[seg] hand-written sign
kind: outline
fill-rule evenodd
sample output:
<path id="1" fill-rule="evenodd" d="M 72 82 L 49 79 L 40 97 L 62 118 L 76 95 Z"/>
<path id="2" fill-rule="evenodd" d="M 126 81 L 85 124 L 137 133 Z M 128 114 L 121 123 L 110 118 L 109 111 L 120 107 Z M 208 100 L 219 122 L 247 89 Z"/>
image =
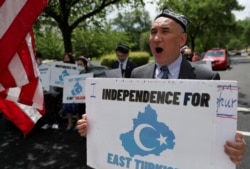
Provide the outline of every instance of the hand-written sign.
<path id="1" fill-rule="evenodd" d="M 155 169 L 159 168 L 172 169 L 191 169 L 195 168 L 210 169 L 217 169 L 222 168 L 235 169 L 235 166 L 224 152 L 223 147 L 226 141 L 232 139 L 235 135 L 237 123 L 237 92 L 238 94 L 237 82 L 233 81 L 176 80 L 148 79 L 98 79 L 90 78 L 86 80 L 85 88 L 86 90 L 86 104 L 89 128 L 88 127 L 87 153 L 88 165 L 97 169 L 114 169 L 118 168 L 141 169 Z"/>
<path id="2" fill-rule="evenodd" d="M 235 99 L 235 90 L 237 93 L 238 89 L 238 86 L 233 86 L 230 84 L 228 85 L 218 85 L 218 93 L 219 95 L 217 99 L 217 112 L 216 110 L 217 115 L 222 114 L 222 115 L 226 113 L 230 113 L 231 112 L 227 110 L 229 109 L 237 107 L 237 103 L 238 101 L 236 97 Z"/>

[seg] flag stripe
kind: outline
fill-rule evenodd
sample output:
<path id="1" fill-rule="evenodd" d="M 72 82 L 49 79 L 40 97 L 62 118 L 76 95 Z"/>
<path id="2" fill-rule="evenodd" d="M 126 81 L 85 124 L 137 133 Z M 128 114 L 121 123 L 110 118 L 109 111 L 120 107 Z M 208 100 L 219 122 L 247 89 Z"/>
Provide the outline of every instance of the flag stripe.
<path id="1" fill-rule="evenodd" d="M 19 98 L 20 98 L 19 102 L 24 104 L 27 105 L 32 105 L 33 101 L 34 92 L 36 91 L 37 84 L 38 80 L 36 79 L 32 81 L 28 84 L 23 86 L 20 93 Z M 26 92 L 28 91 L 34 91 L 32 92 Z"/>
<path id="2" fill-rule="evenodd" d="M 0 2 L 2 3 L 0 10 L 0 19 L 1 23 L 5 23 L 6 24 L 2 24 L 0 30 L 0 38 L 2 38 L 2 37 L 7 30 L 11 25 L 14 20 L 25 4 L 27 0 L 16 0 L 15 3 L 12 2 L 8 0 Z M 16 10 L 8 11 L 8 10 L 10 9 L 14 9 Z"/>
<path id="3" fill-rule="evenodd" d="M 0 97 L 0 110 L 4 112 L 5 116 L 9 119 L 11 119 L 12 123 L 14 123 L 24 134 L 25 135 L 29 133 L 32 129 L 34 126 L 34 125 L 41 116 L 41 115 L 38 110 L 30 106 L 27 106 L 16 103 L 11 101 L 6 100 L 2 100 Z"/>
<path id="4" fill-rule="evenodd" d="M 18 54 L 22 62 L 23 67 L 24 66 L 26 77 L 27 75 L 28 81 L 29 81 L 34 78 L 36 78 L 38 74 L 38 68 L 33 66 L 37 64 L 33 64 L 34 61 L 36 63 L 34 59 L 32 58 L 35 58 L 33 49 L 32 42 L 30 34 L 27 34 L 25 41 L 22 44 L 19 50 L 18 49 Z M 19 79 L 20 81 L 20 76 Z M 31 48 L 31 52 L 30 50 Z"/>
<path id="5" fill-rule="evenodd" d="M 33 102 L 32 106 L 40 110 L 44 110 L 39 112 L 43 114 L 45 113 L 45 110 L 44 97 L 41 83 L 39 78 L 37 78 L 37 82 L 38 80 L 37 84 L 36 89 L 34 93 L 33 100 L 32 98 Z"/>
<path id="6" fill-rule="evenodd" d="M 11 24 L 5 32 L 1 32 L 2 37 L 1 35 L 0 47 L 2 56 L 1 61 L 3 66 L 0 66 L 0 73 L 6 68 L 5 66 L 7 66 L 14 55 L 21 42 L 22 42 L 27 34 L 30 30 L 37 17 L 44 8 L 47 2 L 47 0 L 41 0 L 37 1 L 33 0 L 27 0 L 21 11 L 15 17 L 15 18 Z M 5 9 L 8 11 L 2 11 L 0 14 L 3 18 L 6 15 L 3 12 L 9 13 L 13 11 L 13 7 L 9 7 L 9 9 Z M 7 2 L 12 2 L 11 4 L 16 4 L 16 0 L 14 3 L 12 1 L 8 0 L 2 5 L 1 9 Z"/>
<path id="7" fill-rule="evenodd" d="M 19 97 L 21 90 L 21 88 L 17 87 L 15 88 L 10 88 L 7 90 L 6 91 L 7 94 L 5 99 L 8 100 L 12 101 L 17 102 L 19 101 Z"/>
<path id="8" fill-rule="evenodd" d="M 1 7 L 5 0 L 0 0 L 0 7 Z"/>
<path id="9" fill-rule="evenodd" d="M 6 69 L 2 72 L 2 76 L 0 78 L 1 85 L 0 87 L 0 91 L 6 89 L 7 87 L 11 87 L 20 86 L 27 84 L 31 79 L 35 78 L 39 75 L 39 71 L 36 62 L 34 54 L 35 53 L 32 45 L 34 40 L 33 39 L 33 32 L 27 34 L 25 41 L 22 44 L 15 55 L 10 62 L 7 69 Z"/>
<path id="10" fill-rule="evenodd" d="M 44 107 L 44 101 L 42 87 L 38 78 L 31 80 L 28 84 L 21 87 L 10 88 L 4 91 L 0 92 L 0 97 L 5 99 L 8 100 L 21 103 L 27 105 L 32 106 L 38 109 L 41 109 L 41 111 Z"/>

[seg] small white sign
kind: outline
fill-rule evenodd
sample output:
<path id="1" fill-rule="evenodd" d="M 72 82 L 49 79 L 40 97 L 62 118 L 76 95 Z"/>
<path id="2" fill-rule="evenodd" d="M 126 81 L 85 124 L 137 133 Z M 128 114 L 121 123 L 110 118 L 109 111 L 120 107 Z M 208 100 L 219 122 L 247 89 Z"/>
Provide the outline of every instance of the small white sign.
<path id="1" fill-rule="evenodd" d="M 51 86 L 62 87 L 64 86 L 64 78 L 71 75 L 76 75 L 80 73 L 77 70 L 77 66 L 76 64 L 72 64 L 60 62 L 53 62 L 51 65 L 51 75 L 50 84 Z"/>
<path id="2" fill-rule="evenodd" d="M 106 77 L 109 78 L 122 78 L 121 69 L 119 68 L 115 69 L 113 69 L 105 70 Z"/>
<path id="3" fill-rule="evenodd" d="M 158 168 L 171 169 L 235 169 L 235 166 L 224 152 L 224 145 L 227 140 L 234 140 L 237 127 L 237 107 L 238 85 L 236 81 L 175 80 L 149 79 L 115 79 L 106 78 L 100 79 L 88 78 L 86 81 L 86 110 L 88 117 L 87 156 L 87 164 L 96 169 L 154 169 Z"/>
<path id="4" fill-rule="evenodd" d="M 40 74 L 39 77 L 42 87 L 44 91 L 49 91 L 50 89 L 50 75 L 51 69 L 50 65 L 42 64 L 43 65 L 39 66 L 39 70 Z"/>
<path id="5" fill-rule="evenodd" d="M 63 103 L 84 103 L 85 101 L 85 84 L 86 78 L 91 77 L 93 77 L 93 73 L 85 73 L 87 74 L 74 75 L 68 76 L 64 78 L 63 96 Z"/>
<path id="6" fill-rule="evenodd" d="M 194 63 L 200 64 L 200 65 L 205 67 L 210 70 L 212 70 L 212 65 L 211 61 L 203 61 L 199 60 L 201 61 L 197 61 Z"/>

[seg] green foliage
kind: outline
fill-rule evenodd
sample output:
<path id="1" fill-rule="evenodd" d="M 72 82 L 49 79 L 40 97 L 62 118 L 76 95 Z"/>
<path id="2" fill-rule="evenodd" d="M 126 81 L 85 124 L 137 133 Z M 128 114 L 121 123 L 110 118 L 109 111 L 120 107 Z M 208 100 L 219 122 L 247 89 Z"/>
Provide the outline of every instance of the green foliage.
<path id="1" fill-rule="evenodd" d="M 106 56 L 101 58 L 101 65 L 108 66 L 106 67 L 111 67 L 113 62 L 117 60 L 117 58 L 113 57 L 116 55 L 111 55 L 113 56 Z"/>
<path id="2" fill-rule="evenodd" d="M 228 44 L 227 45 L 227 49 L 230 50 L 240 50 L 242 46 L 242 42 L 238 39 L 233 38 L 235 39 L 230 40 Z"/>
<path id="3" fill-rule="evenodd" d="M 146 64 L 149 62 L 150 56 L 147 52 L 131 52 L 129 58 L 139 66 Z"/>
<path id="4" fill-rule="evenodd" d="M 48 5 L 45 11 L 34 26 L 35 30 L 36 49 L 43 53 L 44 58 L 61 60 L 61 59 L 66 50 L 72 52 L 77 56 L 84 55 L 91 58 L 95 58 L 99 59 L 101 56 L 113 53 L 115 48 L 118 43 L 125 43 L 129 45 L 132 51 L 144 51 L 151 55 L 148 43 L 151 21 L 148 12 L 143 9 L 137 8 L 137 4 L 142 4 L 143 0 L 131 0 L 127 1 L 119 0 L 96 0 L 80 1 L 76 0 L 66 1 L 50 0 Z M 226 46 L 229 49 L 241 48 L 250 45 L 249 36 L 250 38 L 250 19 L 248 18 L 242 21 L 235 21 L 235 17 L 232 13 L 232 10 L 241 10 L 244 8 L 238 4 L 236 0 L 220 0 L 216 1 L 212 0 L 159 0 L 158 3 L 159 8 L 168 5 L 176 11 L 186 15 L 190 20 L 188 31 L 189 39 L 187 44 L 196 51 L 201 52 L 205 51 L 210 48 Z M 106 14 L 110 13 L 114 9 L 125 9 L 124 6 L 129 10 L 120 10 L 120 12 L 114 20 L 110 22 L 105 22 Z M 110 59 L 102 58 L 104 64 L 109 66 L 112 60 Z M 144 59 L 135 57 L 139 65 L 144 63 L 147 60 L 140 62 Z M 132 8 L 127 8 L 128 5 L 132 5 Z M 113 61 L 117 58 L 114 56 Z"/>
<path id="5" fill-rule="evenodd" d="M 36 32 L 35 30 L 35 38 L 36 46 L 36 50 L 41 52 L 43 56 L 43 59 L 62 60 L 62 57 L 64 53 L 63 46 L 60 35 L 58 32 L 54 32 L 50 30 L 52 29 L 46 29 L 42 32 Z"/>
<path id="6" fill-rule="evenodd" d="M 150 47 L 149 44 L 149 35 L 150 37 L 149 32 L 145 32 L 141 34 L 140 38 L 140 42 L 139 46 L 140 44 L 140 49 L 141 51 L 145 51 L 149 53 L 151 53 Z"/>
<path id="7" fill-rule="evenodd" d="M 227 32 L 233 31 L 235 28 L 235 18 L 231 11 L 235 10 L 235 11 L 244 9 L 244 7 L 238 4 L 237 0 L 216 0 L 218 1 L 210 0 L 202 0 L 204 1 L 196 0 L 170 0 L 166 1 L 164 0 L 160 0 L 158 5 L 162 7 L 168 5 L 176 11 L 185 15 L 189 18 L 190 22 L 189 27 L 188 25 L 189 44 L 192 49 L 195 50 L 195 44 L 196 38 L 202 38 L 201 42 L 207 43 L 208 42 L 203 40 L 206 39 L 215 44 L 211 44 L 208 46 L 213 46 L 218 45 L 225 46 L 228 41 L 227 36 Z M 207 44 L 202 44 L 203 47 L 206 48 Z M 214 41 L 209 40 L 210 38 Z M 223 38 L 224 40 L 220 39 Z"/>
<path id="8" fill-rule="evenodd" d="M 151 20 L 148 12 L 143 9 L 144 8 L 140 9 L 136 8 L 135 9 L 128 12 L 125 11 L 124 13 L 118 13 L 117 17 L 111 22 L 114 28 L 120 31 L 126 32 L 130 40 L 130 42 L 133 42 L 133 44 L 130 44 L 130 47 L 133 51 L 140 50 L 140 45 L 139 47 L 140 41 L 140 37 L 143 32 L 149 31 L 151 24 Z"/>
<path id="9" fill-rule="evenodd" d="M 111 12 L 114 8 L 118 9 L 124 5 L 130 5 L 136 8 L 138 5 L 142 5 L 144 1 L 138 0 L 130 0 L 126 1 L 122 0 L 89 0 L 85 1 L 73 0 L 50 0 L 48 5 L 44 11 L 44 14 L 39 18 L 41 22 L 53 25 L 57 25 L 62 34 L 62 38 L 65 52 L 73 52 L 72 41 L 71 43 L 72 37 L 72 33 L 76 27 L 81 26 L 85 27 L 94 25 L 100 27 L 104 26 L 102 24 L 104 21 L 107 14 Z"/>
<path id="10" fill-rule="evenodd" d="M 146 64 L 149 62 L 149 58 L 150 58 L 149 54 L 146 52 L 130 52 L 129 59 L 130 60 L 134 62 L 139 66 Z M 117 60 L 116 55 L 114 52 L 113 54 L 105 55 L 101 57 L 101 65 L 105 65 L 106 66 L 111 67 L 112 63 Z"/>
<path id="11" fill-rule="evenodd" d="M 100 29 L 95 28 L 89 29 L 81 29 L 79 28 L 74 31 L 72 41 L 74 52 L 77 56 L 83 55 L 87 57 L 93 58 L 94 57 L 98 58 L 103 55 L 108 54 L 113 52 L 115 48 L 118 43 L 125 43 L 129 44 L 129 42 L 127 34 L 123 32 L 119 32 L 112 30 L 107 26 L 106 28 Z"/>

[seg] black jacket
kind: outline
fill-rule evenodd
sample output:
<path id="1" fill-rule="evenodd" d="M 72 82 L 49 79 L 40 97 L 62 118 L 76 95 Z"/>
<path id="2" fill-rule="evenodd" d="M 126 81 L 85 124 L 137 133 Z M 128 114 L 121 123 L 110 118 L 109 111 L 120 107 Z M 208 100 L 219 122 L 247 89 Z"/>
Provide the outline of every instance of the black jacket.
<path id="1" fill-rule="evenodd" d="M 123 76 L 126 78 L 130 78 L 132 70 L 137 67 L 137 64 L 133 62 L 128 60 L 126 65 L 126 69 L 124 71 L 125 75 Z M 119 63 L 120 62 L 117 61 L 113 62 L 113 63 L 111 67 L 112 69 L 116 69 L 119 68 Z"/>

